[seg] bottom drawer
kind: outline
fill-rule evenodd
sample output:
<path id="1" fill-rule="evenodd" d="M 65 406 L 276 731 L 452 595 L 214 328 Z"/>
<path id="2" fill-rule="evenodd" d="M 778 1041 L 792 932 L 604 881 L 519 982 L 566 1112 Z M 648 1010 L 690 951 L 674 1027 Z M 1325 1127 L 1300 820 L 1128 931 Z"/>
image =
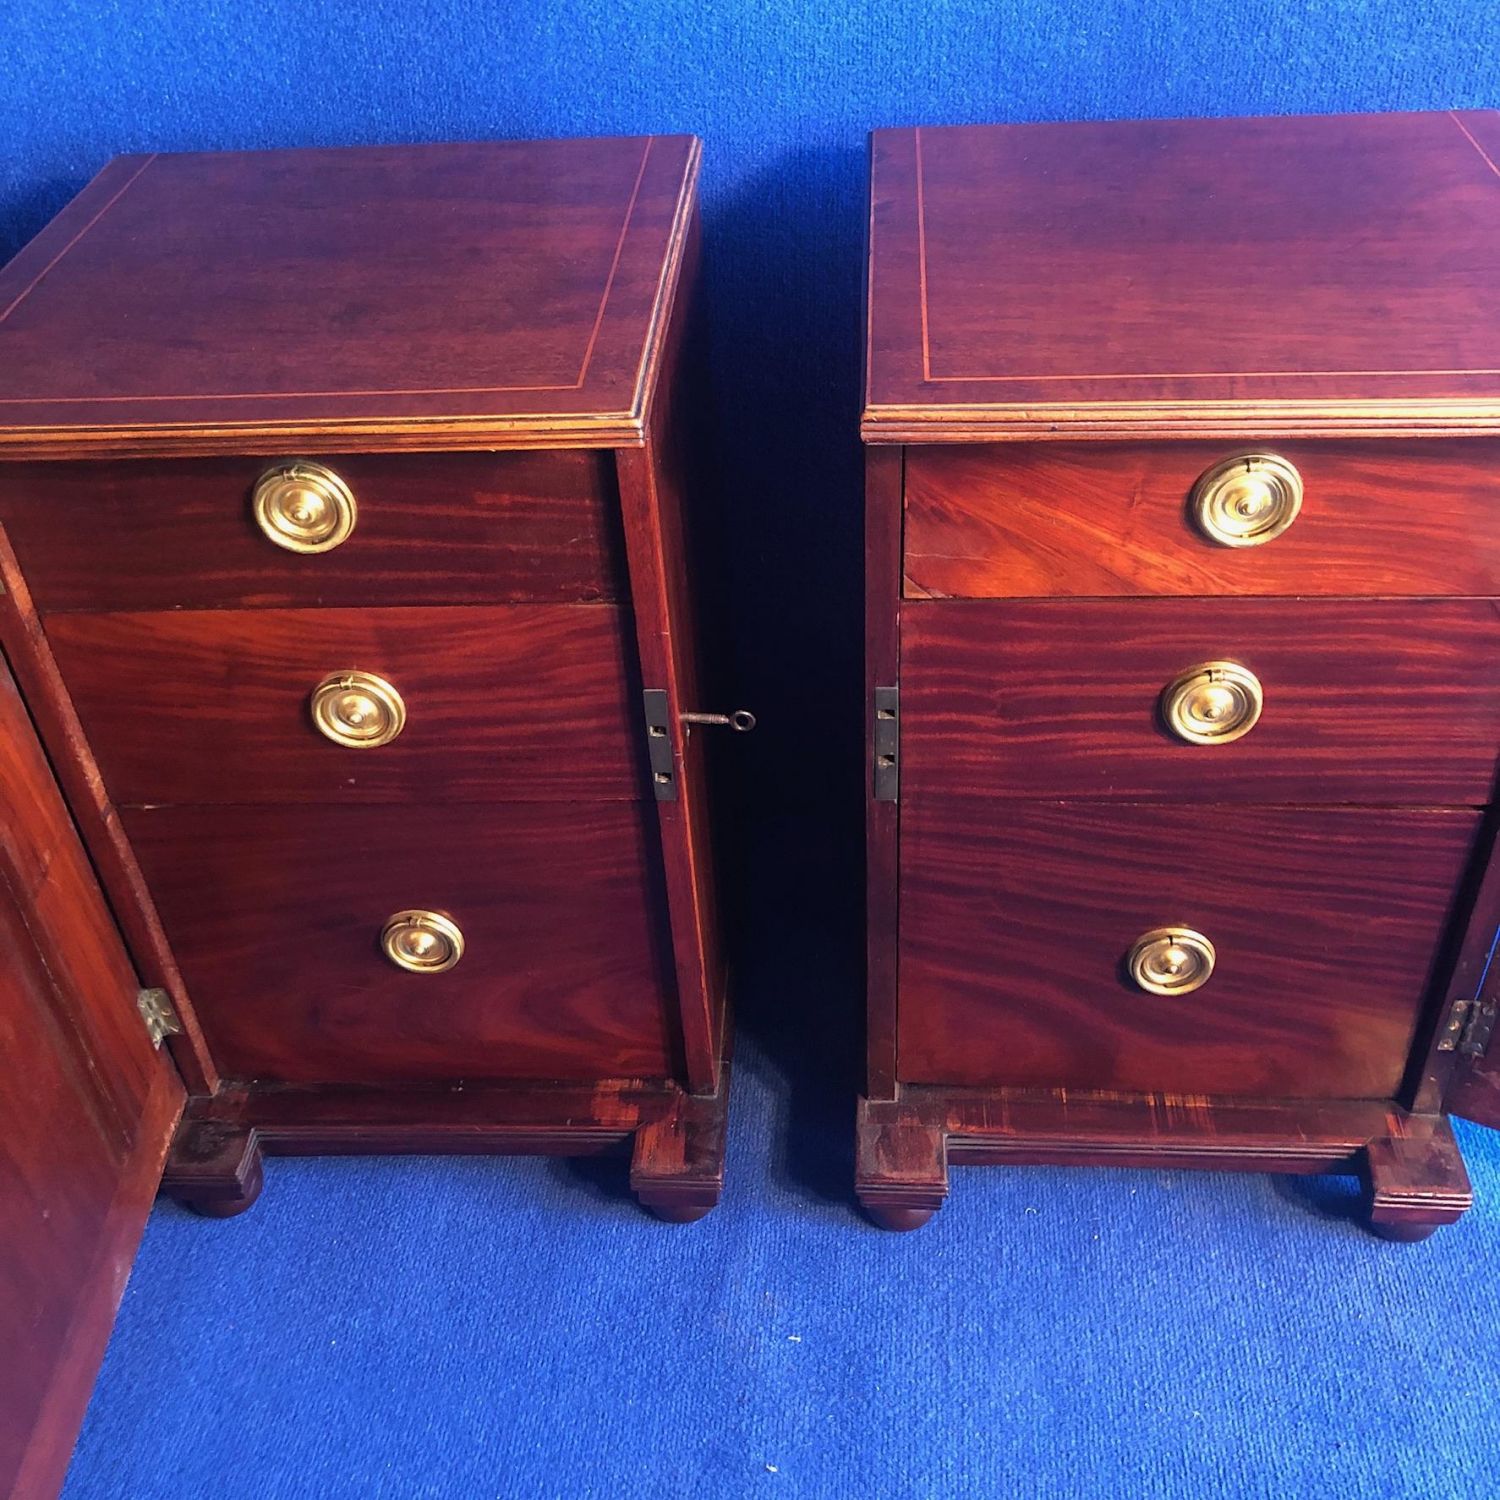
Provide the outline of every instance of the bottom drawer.
<path id="1" fill-rule="evenodd" d="M 1388 1098 L 1399 1085 L 1448 921 L 1482 819 L 1470 809 L 1392 810 L 996 802 L 903 798 L 900 863 L 898 1073 L 902 1082 L 1277 1097 Z M 1207 980 L 1191 992 L 1154 993 L 1132 979 L 1129 960 L 1138 939 L 1162 929 L 1201 935 L 1213 949 Z M 1206 951 L 1191 939 L 1163 939 L 1141 954 L 1147 979 L 1171 985 L 1206 972 Z"/>
<path id="2" fill-rule="evenodd" d="M 659 903 L 656 850 L 645 821 L 649 804 L 324 808 L 157 808 L 125 813 L 125 823 L 217 1064 L 229 1078 L 347 1083 L 516 1078 L 668 1077 L 678 1073 L 675 1010 Z M 445 972 L 405 972 L 382 953 L 379 939 L 391 914 L 427 908 L 449 916 L 463 934 L 463 956 Z"/>

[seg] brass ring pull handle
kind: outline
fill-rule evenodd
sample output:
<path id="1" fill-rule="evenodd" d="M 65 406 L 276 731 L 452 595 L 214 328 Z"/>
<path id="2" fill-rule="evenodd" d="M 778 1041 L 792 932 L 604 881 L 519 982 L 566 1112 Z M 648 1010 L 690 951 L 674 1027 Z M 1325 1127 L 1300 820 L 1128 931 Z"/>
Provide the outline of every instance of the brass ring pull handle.
<path id="1" fill-rule="evenodd" d="M 462 932 L 450 918 L 440 912 L 418 909 L 399 911 L 388 918 L 382 930 L 380 940 L 382 952 L 395 966 L 414 973 L 428 974 L 444 972 L 454 967 L 463 955 L 465 943 Z"/>
<path id="2" fill-rule="evenodd" d="M 1134 984 L 1147 993 L 1169 996 L 1188 994 L 1202 987 L 1212 975 L 1216 960 L 1215 947 L 1202 933 L 1183 927 L 1165 927 L 1151 930 L 1141 935 L 1131 947 L 1127 960 L 1128 969 Z"/>
<path id="3" fill-rule="evenodd" d="M 308 554 L 324 553 L 342 544 L 354 530 L 358 511 L 353 493 L 341 477 L 323 465 L 305 461 L 283 463 L 265 472 L 256 483 L 252 499 L 254 517 L 260 530 L 274 544 L 292 552 Z"/>
<path id="4" fill-rule="evenodd" d="M 391 683 L 374 674 L 355 670 L 347 670 L 326 675 L 311 691 L 309 707 L 314 727 L 328 739 L 347 748 L 372 748 L 388 744 L 401 733 L 406 721 L 406 708 L 401 695 Z"/>
<path id="5" fill-rule="evenodd" d="M 1297 518 L 1303 501 L 1303 480 L 1294 465 L 1276 454 L 1251 453 L 1228 458 L 1206 471 L 1195 483 L 1190 504 L 1196 523 L 1209 539 L 1223 546 L 1242 548 L 1261 545 L 1283 534 Z"/>
<path id="6" fill-rule="evenodd" d="M 1230 743 L 1248 733 L 1257 723 L 1263 707 L 1263 689 L 1255 674 L 1239 663 L 1225 660 L 1202 663 L 1181 673 L 1166 686 L 1159 701 L 1165 726 L 1182 741 L 1197 745 L 1220 745 Z"/>

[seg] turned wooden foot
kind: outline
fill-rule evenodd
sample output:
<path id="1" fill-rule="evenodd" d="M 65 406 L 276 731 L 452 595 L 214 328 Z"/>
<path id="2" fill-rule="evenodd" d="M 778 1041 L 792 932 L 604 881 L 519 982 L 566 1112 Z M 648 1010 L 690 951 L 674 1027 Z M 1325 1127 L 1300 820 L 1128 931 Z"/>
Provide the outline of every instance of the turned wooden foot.
<path id="1" fill-rule="evenodd" d="M 858 1101 L 856 1124 L 856 1193 L 870 1221 L 887 1230 L 907 1231 L 922 1227 L 941 1206 L 948 1193 L 946 1130 L 900 1101 L 873 1101 L 862 1098 Z"/>
<path id="2" fill-rule="evenodd" d="M 1376 1235 L 1387 1240 L 1410 1243 L 1425 1240 L 1440 1227 L 1457 1221 L 1472 1204 L 1472 1191 L 1459 1149 L 1446 1116 L 1393 1115 L 1389 1134 L 1371 1141 L 1366 1148 L 1365 1168 L 1369 1200 L 1369 1226 Z"/>
<path id="3" fill-rule="evenodd" d="M 867 1216 L 878 1228 L 894 1231 L 910 1231 L 923 1227 L 933 1216 L 937 1209 L 931 1207 L 921 1208 L 906 1208 L 883 1206 L 866 1202 L 862 1205 Z"/>
<path id="4" fill-rule="evenodd" d="M 1367 1226 L 1375 1236 L 1388 1241 L 1400 1243 L 1415 1243 L 1428 1240 L 1442 1224 L 1394 1224 L 1378 1222 L 1372 1219 Z"/>
<path id="5" fill-rule="evenodd" d="M 163 1176 L 161 1191 L 185 1207 L 205 1217 L 228 1218 L 243 1212 L 255 1203 L 263 1187 L 263 1158 L 253 1130 L 210 1119 L 195 1119 L 189 1114 L 178 1128 Z"/>
<path id="6" fill-rule="evenodd" d="M 702 1218 L 720 1201 L 723 1185 L 730 1066 L 724 1063 L 717 1092 L 712 1095 L 677 1095 L 660 1116 L 642 1125 L 635 1134 L 630 1175 L 631 1186 L 642 1206 L 666 1223 L 691 1223 Z"/>
<path id="7" fill-rule="evenodd" d="M 652 1215 L 666 1223 L 683 1224 L 695 1222 L 705 1217 L 714 1205 L 708 1204 L 694 1206 L 682 1203 L 676 1204 L 651 1204 L 642 1199 L 643 1206 L 647 1206 Z"/>

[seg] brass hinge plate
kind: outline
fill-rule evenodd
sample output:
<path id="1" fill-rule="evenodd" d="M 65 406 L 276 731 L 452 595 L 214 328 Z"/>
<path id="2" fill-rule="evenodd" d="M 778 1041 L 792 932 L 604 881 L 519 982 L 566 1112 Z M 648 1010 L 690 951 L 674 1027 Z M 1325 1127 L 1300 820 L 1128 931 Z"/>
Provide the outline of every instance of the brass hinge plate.
<path id="1" fill-rule="evenodd" d="M 182 1026 L 166 991 L 160 988 L 146 988 L 139 991 L 137 997 L 137 1006 L 152 1046 L 159 1050 L 166 1036 L 182 1034 Z"/>
<path id="2" fill-rule="evenodd" d="M 896 802 L 899 796 L 899 686 L 878 687 L 874 688 L 873 779 L 873 798 L 878 801 Z"/>
<path id="3" fill-rule="evenodd" d="M 649 765 L 653 792 L 657 801 L 676 801 L 678 796 L 676 765 L 671 734 L 670 707 L 667 691 L 658 689 L 647 689 L 642 692 Z"/>
<path id="4" fill-rule="evenodd" d="M 1483 1057 L 1487 1051 L 1496 1027 L 1498 1003 L 1478 1000 L 1458 999 L 1452 1002 L 1436 1050 L 1473 1058 Z"/>

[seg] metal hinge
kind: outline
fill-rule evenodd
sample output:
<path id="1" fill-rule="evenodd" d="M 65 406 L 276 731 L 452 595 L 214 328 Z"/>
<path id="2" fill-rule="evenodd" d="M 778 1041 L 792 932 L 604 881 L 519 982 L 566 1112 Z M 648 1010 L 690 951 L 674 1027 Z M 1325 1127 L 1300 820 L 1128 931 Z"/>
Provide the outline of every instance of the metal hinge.
<path id="1" fill-rule="evenodd" d="M 874 688 L 873 779 L 873 795 L 875 800 L 893 802 L 899 799 L 899 686 L 880 687 Z"/>
<path id="2" fill-rule="evenodd" d="M 675 801 L 678 795 L 676 767 L 670 729 L 670 707 L 667 691 L 658 689 L 647 689 L 642 691 L 649 763 L 653 792 L 657 801 Z"/>
<path id="3" fill-rule="evenodd" d="M 1497 1017 L 1497 1003 L 1477 1000 L 1458 999 L 1452 1002 L 1436 1051 L 1442 1052 L 1458 1052 L 1461 1056 L 1479 1058 L 1485 1055 L 1495 1030 Z"/>
<path id="4" fill-rule="evenodd" d="M 181 1023 L 170 1001 L 167 991 L 160 988 L 145 988 L 138 992 L 136 1003 L 152 1046 L 159 1050 L 165 1038 L 170 1035 L 180 1035 L 182 1031 Z"/>

